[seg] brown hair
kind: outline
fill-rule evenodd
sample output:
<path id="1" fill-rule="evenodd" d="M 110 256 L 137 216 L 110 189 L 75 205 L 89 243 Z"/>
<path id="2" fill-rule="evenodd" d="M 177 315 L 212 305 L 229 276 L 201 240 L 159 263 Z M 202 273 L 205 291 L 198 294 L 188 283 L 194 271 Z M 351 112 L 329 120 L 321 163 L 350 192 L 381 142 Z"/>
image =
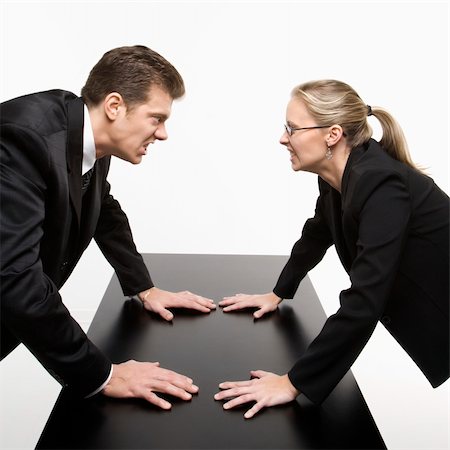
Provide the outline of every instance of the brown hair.
<path id="1" fill-rule="evenodd" d="M 354 89 L 347 84 L 337 80 L 319 80 L 304 83 L 294 88 L 291 95 L 303 102 L 310 113 L 316 121 L 318 125 L 325 126 L 336 124 L 341 125 L 346 135 L 349 146 L 353 148 L 363 144 L 372 137 L 372 129 L 367 120 L 367 115 L 373 115 L 378 119 L 381 125 L 383 134 L 380 144 L 384 150 L 394 158 L 418 170 L 418 168 L 411 159 L 403 132 L 396 120 L 385 109 L 378 107 L 369 107 L 359 96 Z"/>
<path id="2" fill-rule="evenodd" d="M 98 105 L 110 92 L 117 92 L 121 94 L 128 108 L 144 103 L 147 99 L 148 91 L 152 85 L 156 85 L 164 89 L 174 100 L 185 94 L 184 82 L 178 71 L 169 62 L 156 52 L 144 46 L 137 45 L 116 48 L 105 53 L 91 71 L 85 85 L 82 89 L 81 96 L 88 106 Z"/>

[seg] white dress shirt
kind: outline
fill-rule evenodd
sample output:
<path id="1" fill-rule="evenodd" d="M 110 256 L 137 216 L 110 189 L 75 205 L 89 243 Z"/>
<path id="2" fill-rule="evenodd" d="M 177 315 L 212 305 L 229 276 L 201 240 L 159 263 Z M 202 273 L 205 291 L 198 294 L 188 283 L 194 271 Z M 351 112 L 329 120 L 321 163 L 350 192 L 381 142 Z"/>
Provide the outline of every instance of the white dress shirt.
<path id="1" fill-rule="evenodd" d="M 96 160 L 96 154 L 94 136 L 92 126 L 88 109 L 86 105 L 84 105 L 84 118 L 83 141 L 83 148 L 82 171 L 82 175 L 89 171 L 94 165 Z M 86 398 L 93 396 L 103 390 L 110 380 L 112 376 L 113 367 L 112 364 L 109 375 L 105 382 L 94 391 L 85 397 Z"/>

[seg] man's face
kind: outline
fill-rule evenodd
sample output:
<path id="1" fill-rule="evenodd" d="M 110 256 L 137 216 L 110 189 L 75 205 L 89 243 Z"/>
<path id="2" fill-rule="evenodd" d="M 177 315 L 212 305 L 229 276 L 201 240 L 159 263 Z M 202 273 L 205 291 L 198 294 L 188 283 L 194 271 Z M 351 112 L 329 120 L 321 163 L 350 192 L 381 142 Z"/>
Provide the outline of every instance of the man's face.
<path id="1" fill-rule="evenodd" d="M 158 140 L 165 140 L 168 136 L 165 127 L 165 121 L 169 118 L 173 101 L 172 97 L 164 90 L 157 86 L 152 86 L 149 91 L 146 102 L 141 104 L 136 105 L 130 110 L 124 105 L 118 107 L 116 112 L 117 116 L 111 125 L 109 137 L 112 145 L 111 154 L 117 157 L 135 164 L 139 164 L 145 154 L 146 156 L 148 146 Z"/>

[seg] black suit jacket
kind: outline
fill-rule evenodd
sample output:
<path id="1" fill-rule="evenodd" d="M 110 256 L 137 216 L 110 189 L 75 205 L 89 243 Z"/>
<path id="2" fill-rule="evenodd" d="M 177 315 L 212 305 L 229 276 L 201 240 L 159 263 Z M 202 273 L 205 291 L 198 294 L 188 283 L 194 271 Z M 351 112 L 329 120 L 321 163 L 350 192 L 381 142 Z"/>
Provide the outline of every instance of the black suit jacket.
<path id="1" fill-rule="evenodd" d="M 150 276 L 134 244 L 128 221 L 118 202 L 110 194 L 110 185 L 106 180 L 110 163 L 110 156 L 97 160 L 88 190 L 82 197 L 81 178 L 84 112 L 82 100 L 69 92 L 55 90 L 25 96 L 2 103 L 1 108 L 1 293 L 2 358 L 22 341 L 56 379 L 85 396 L 100 386 L 107 378 L 111 364 L 107 357 L 90 341 L 66 309 L 58 292 L 93 237 L 101 250 L 116 271 L 125 295 L 133 295 L 153 286 Z"/>
<path id="2" fill-rule="evenodd" d="M 379 320 L 412 358 L 435 388 L 449 377 L 449 197 L 435 185 L 432 179 L 391 158 L 376 141 L 370 140 L 366 145 L 352 150 L 343 175 L 341 194 L 319 177 L 319 196 L 314 217 L 306 222 L 300 240 L 294 245 L 291 256 L 281 274 L 274 291 L 279 297 L 292 299 L 301 280 L 322 258 L 329 247 L 334 244 L 341 261 L 350 278 L 351 287 L 340 293 L 340 309 L 327 320 L 322 330 L 288 374 L 292 383 L 314 402 L 321 403 L 349 369 L 367 342 Z"/>

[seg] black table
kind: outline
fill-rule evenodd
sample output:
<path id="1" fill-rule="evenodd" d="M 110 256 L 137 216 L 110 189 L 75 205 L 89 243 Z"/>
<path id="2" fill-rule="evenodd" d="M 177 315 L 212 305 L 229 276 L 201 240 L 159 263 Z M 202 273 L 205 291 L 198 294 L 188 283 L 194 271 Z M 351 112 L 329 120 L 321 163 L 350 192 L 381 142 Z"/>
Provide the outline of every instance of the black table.
<path id="1" fill-rule="evenodd" d="M 246 420 L 242 415 L 250 406 L 224 411 L 221 402 L 213 399 L 221 381 L 247 379 L 251 369 L 260 369 L 285 374 L 322 327 L 326 317 L 309 279 L 303 280 L 295 298 L 283 302 L 277 311 L 255 322 L 250 312 L 225 313 L 219 308 L 208 315 L 184 310 L 174 310 L 175 318 L 171 324 L 146 311 L 137 299 L 124 300 L 117 278 L 113 276 L 88 332 L 91 339 L 116 363 L 128 360 L 159 361 L 162 366 L 190 376 L 201 390 L 189 403 L 171 398 L 172 410 L 163 411 L 139 399 L 115 400 L 99 395 L 87 400 L 73 399 L 68 391 L 62 390 L 36 448 L 181 449 L 331 449 L 344 448 L 371 449 L 386 448 L 353 376 L 350 371 L 320 407 L 315 406 L 302 396 L 290 404 L 265 409 L 252 419 Z M 281 256 L 185 255 L 163 254 L 148 254 L 145 258 L 157 287 L 172 291 L 188 290 L 218 301 L 234 293 L 265 293 L 272 289 L 287 257 Z"/>

